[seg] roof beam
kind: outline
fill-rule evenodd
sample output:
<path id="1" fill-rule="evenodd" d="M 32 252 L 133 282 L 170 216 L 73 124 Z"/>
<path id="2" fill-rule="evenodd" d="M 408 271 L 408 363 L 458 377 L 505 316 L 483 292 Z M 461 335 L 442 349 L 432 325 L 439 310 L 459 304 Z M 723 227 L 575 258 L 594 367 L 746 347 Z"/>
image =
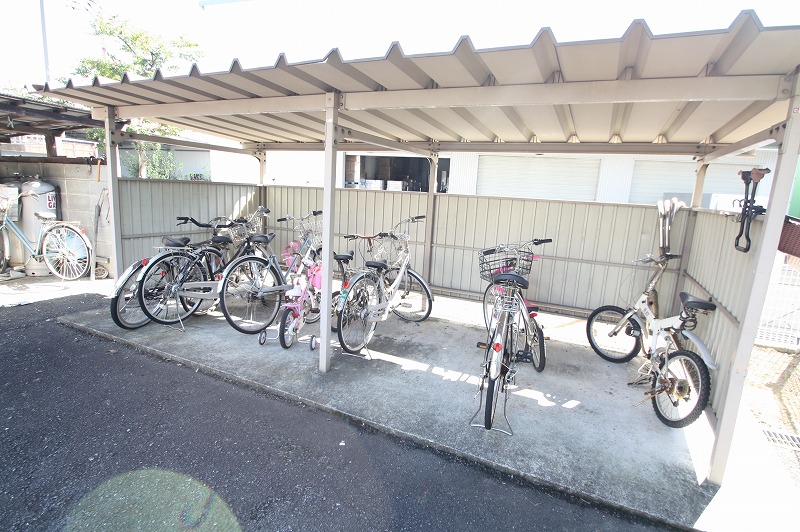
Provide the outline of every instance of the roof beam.
<path id="1" fill-rule="evenodd" d="M 712 77 L 667 79 L 645 79 L 497 86 L 347 93 L 343 95 L 343 110 L 365 110 L 456 107 L 547 105 L 565 105 L 636 102 L 669 102 L 781 100 L 786 98 L 782 92 L 786 76 L 774 75 L 758 75 L 717 78 Z M 119 119 L 140 118 L 294 112 L 319 112 L 324 110 L 325 94 L 162 104 L 122 105 L 117 107 Z M 94 119 L 105 119 L 105 109 L 94 108 L 92 115 Z"/>
<path id="2" fill-rule="evenodd" d="M 755 148 L 776 142 L 781 143 L 787 127 L 787 121 L 784 121 L 733 144 L 718 147 L 701 158 L 704 163 L 709 163 L 722 157 L 737 155 Z"/>
<path id="3" fill-rule="evenodd" d="M 148 135 L 119 131 L 111 131 L 112 140 L 118 143 L 127 140 L 138 140 L 173 145 L 220 151 L 249 155 L 254 155 L 254 151 L 249 149 L 243 149 L 198 142 L 189 141 L 163 137 Z"/>

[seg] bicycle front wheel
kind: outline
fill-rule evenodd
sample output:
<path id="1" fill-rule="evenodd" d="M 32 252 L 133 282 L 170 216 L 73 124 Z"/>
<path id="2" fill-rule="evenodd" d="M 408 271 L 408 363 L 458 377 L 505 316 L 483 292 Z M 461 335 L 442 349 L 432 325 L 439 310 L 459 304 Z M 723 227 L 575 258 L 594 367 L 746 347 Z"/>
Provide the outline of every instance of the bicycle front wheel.
<path id="1" fill-rule="evenodd" d="M 137 295 L 141 309 L 149 319 L 158 323 L 168 325 L 180 322 L 194 313 L 202 303 L 202 299 L 178 295 L 184 283 L 209 280 L 207 270 L 201 265 L 193 254 L 185 251 L 174 251 L 164 253 L 149 264 L 142 273 L 137 290 Z"/>
<path id="2" fill-rule="evenodd" d="M 592 348 L 599 356 L 608 361 L 618 363 L 623 363 L 632 360 L 640 350 L 641 344 L 640 336 L 641 331 L 637 322 L 630 318 L 620 325 L 624 318 L 626 311 L 618 306 L 601 306 L 592 312 L 587 321 L 587 337 Z M 618 326 L 619 330 L 613 332 Z"/>
<path id="3" fill-rule="evenodd" d="M 65 280 L 75 280 L 84 276 L 88 273 L 90 265 L 90 250 L 82 234 L 73 228 L 66 225 L 55 225 L 45 231 L 42 246 L 42 252 L 47 268 L 58 277 Z"/>
<path id="4" fill-rule="evenodd" d="M 292 344 L 294 340 L 294 329 L 293 324 L 295 319 L 294 312 L 291 308 L 285 308 L 285 309 L 280 320 L 279 331 L 279 340 L 281 345 L 284 349 L 288 349 Z"/>
<path id="5" fill-rule="evenodd" d="M 7 250 L 6 249 L 6 232 L 3 228 L 0 232 L 0 274 L 4 273 L 8 264 L 8 260 L 6 254 Z"/>
<path id="6" fill-rule="evenodd" d="M 537 372 L 541 372 L 544 370 L 546 363 L 546 351 L 545 340 L 543 330 L 538 324 L 534 318 L 531 318 L 531 325 L 533 332 L 531 339 L 530 348 L 532 365 Z"/>
<path id="7" fill-rule="evenodd" d="M 118 282 L 111 301 L 111 313 L 112 319 L 117 326 L 126 329 L 137 329 L 149 323 L 150 319 L 142 310 L 137 296 L 138 288 L 137 278 L 143 266 L 141 262 L 137 262 L 125 271 Z"/>
<path id="8" fill-rule="evenodd" d="M 485 323 L 487 330 L 490 330 L 490 322 L 493 315 L 496 298 L 507 291 L 501 285 L 491 284 L 485 290 L 483 298 L 483 311 Z"/>
<path id="9" fill-rule="evenodd" d="M 349 353 L 358 354 L 362 348 L 366 346 L 372 337 L 377 323 L 370 320 L 370 312 L 369 307 L 376 305 L 379 301 L 379 289 L 375 279 L 369 275 L 365 275 L 352 282 L 343 307 L 339 313 L 338 320 L 338 336 L 342 349 Z"/>
<path id="10" fill-rule="evenodd" d="M 266 259 L 254 256 L 245 256 L 230 264 L 223 275 L 220 297 L 221 309 L 228 323 L 237 331 L 247 334 L 258 334 L 275 320 L 283 299 L 283 292 L 274 288 L 282 285 L 281 278 Z"/>
<path id="11" fill-rule="evenodd" d="M 392 312 L 405 321 L 416 322 L 421 322 L 428 318 L 432 309 L 432 297 L 430 291 L 420 275 L 416 272 L 410 269 L 405 272 L 404 277 L 399 283 L 394 296 L 394 303 L 399 305 L 392 307 Z M 386 272 L 386 278 L 389 283 L 393 283 L 399 271 L 398 269 L 393 269 Z"/>
<path id="12" fill-rule="evenodd" d="M 666 389 L 652 397 L 652 404 L 658 418 L 666 425 L 673 428 L 681 428 L 693 423 L 707 406 L 710 394 L 710 375 L 707 367 L 699 355 L 693 352 L 684 350 L 674 352 L 668 355 L 667 366 L 662 368 L 662 377 L 655 385 L 657 389 Z"/>

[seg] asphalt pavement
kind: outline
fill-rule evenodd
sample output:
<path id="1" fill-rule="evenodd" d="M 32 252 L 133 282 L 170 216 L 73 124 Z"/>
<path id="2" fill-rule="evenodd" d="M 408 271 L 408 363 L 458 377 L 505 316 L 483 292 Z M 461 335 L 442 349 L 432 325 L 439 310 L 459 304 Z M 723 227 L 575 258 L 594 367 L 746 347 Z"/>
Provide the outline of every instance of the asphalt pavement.
<path id="1" fill-rule="evenodd" d="M 156 356 L 131 344 L 64 326 L 61 322 L 108 309 L 111 282 L 63 284 L 46 279 L 0 285 L 0 339 L 2 357 L 0 390 L 0 530 L 534 530 L 659 530 L 663 525 L 625 511 L 541 485 L 418 440 L 397 435 L 336 410 L 316 408 L 303 401 L 269 393 L 255 383 L 208 374 L 185 363 Z M 151 325 L 149 335 L 155 339 L 169 330 Z"/>

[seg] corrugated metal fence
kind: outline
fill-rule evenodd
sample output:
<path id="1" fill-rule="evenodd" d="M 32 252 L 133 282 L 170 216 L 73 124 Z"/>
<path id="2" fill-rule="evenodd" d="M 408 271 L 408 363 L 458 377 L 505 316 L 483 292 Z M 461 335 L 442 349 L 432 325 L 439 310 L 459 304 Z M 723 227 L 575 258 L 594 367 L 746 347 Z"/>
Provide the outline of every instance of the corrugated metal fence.
<path id="1" fill-rule="evenodd" d="M 632 261 L 658 251 L 657 208 L 649 206 L 469 196 L 444 194 L 435 196 L 434 219 L 425 222 L 433 225 L 429 259 L 426 255 L 426 230 L 422 223 L 411 227 L 412 267 L 422 272 L 425 259 L 431 260 L 429 282 L 437 293 L 480 298 L 486 285 L 478 276 L 477 251 L 497 244 L 534 238 L 553 238 L 553 243 L 540 246 L 540 258 L 530 274 L 530 286 L 527 296 L 546 309 L 581 315 L 603 304 L 630 305 L 645 286 L 653 270 Z M 720 309 L 699 321 L 698 335 L 707 342 L 720 369 L 714 376 L 712 403 L 718 405 L 725 393 L 741 320 L 746 309 L 756 253 L 736 253 L 733 243 L 738 227 L 733 218 L 710 212 L 690 213 L 684 210 L 678 213 L 673 227 L 671 249 L 673 253 L 685 252 L 684 259 L 665 273 L 659 286 L 662 314 L 675 310 L 673 297 L 677 287 L 700 297 L 713 297 Z M 174 218 L 181 214 L 203 220 L 222 215 L 237 216 L 251 212 L 261 203 L 272 210 L 268 228 L 278 234 L 274 248 L 279 251 L 294 236 L 293 225 L 275 221 L 285 215 L 301 216 L 322 206 L 322 188 L 272 186 L 262 189 L 251 185 L 135 180 L 121 180 L 122 236 L 126 262 L 149 255 L 163 233 L 176 234 Z M 341 236 L 350 233 L 373 234 L 390 228 L 402 218 L 426 213 L 428 194 L 343 189 L 336 192 L 336 216 L 333 222 L 334 250 L 342 252 L 353 246 Z M 752 232 L 754 242 L 758 242 L 762 224 L 756 220 Z"/>

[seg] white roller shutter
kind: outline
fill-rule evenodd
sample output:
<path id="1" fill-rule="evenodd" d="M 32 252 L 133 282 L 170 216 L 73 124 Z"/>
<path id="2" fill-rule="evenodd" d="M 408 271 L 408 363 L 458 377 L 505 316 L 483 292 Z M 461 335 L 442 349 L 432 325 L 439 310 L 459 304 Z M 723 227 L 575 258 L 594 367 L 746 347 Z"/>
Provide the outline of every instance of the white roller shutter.
<path id="1" fill-rule="evenodd" d="M 600 165 L 600 159 L 577 158 L 573 159 L 544 157 L 483 155 L 479 157 L 478 167 L 477 194 L 481 195 L 560 200 L 595 201 Z"/>

